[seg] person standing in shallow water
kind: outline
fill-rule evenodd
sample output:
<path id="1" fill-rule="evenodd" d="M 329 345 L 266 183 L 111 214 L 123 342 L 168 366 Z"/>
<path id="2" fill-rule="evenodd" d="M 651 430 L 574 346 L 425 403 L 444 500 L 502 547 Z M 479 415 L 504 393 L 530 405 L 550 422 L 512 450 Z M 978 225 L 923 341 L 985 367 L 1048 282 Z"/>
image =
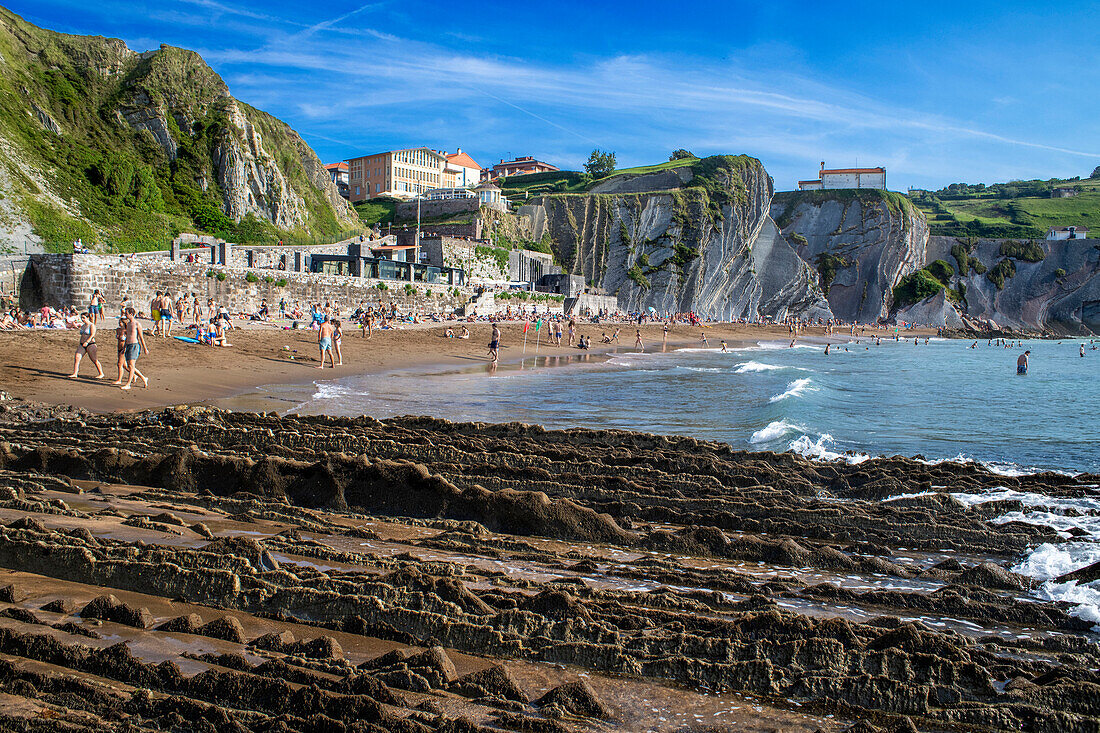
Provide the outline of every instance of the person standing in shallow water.
<path id="1" fill-rule="evenodd" d="M 1017 363 L 1017 375 L 1026 375 L 1028 371 L 1030 350 L 1027 350 L 1019 356 Z"/>
<path id="2" fill-rule="evenodd" d="M 499 356 L 499 342 L 501 333 L 499 329 L 498 324 L 494 322 L 492 325 L 492 332 L 488 355 L 492 363 L 497 363 Z"/>

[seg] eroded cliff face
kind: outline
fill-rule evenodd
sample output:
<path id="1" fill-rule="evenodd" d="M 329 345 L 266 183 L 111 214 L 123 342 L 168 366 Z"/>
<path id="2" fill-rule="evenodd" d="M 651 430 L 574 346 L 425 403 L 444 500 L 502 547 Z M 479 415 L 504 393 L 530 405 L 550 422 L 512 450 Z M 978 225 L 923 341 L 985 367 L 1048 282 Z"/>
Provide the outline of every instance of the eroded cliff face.
<path id="1" fill-rule="evenodd" d="M 591 194 L 546 196 L 523 213 L 532 221 L 536 240 L 548 233 L 553 249 L 568 273 L 584 275 L 588 283 L 618 297 L 622 310 L 694 311 L 710 319 L 777 317 L 792 315 L 828 316 L 828 308 L 818 287 L 816 274 L 799 259 L 767 214 L 773 193 L 772 181 L 758 160 L 742 156 L 718 156 L 649 176 L 622 176 L 602 184 Z"/>
<path id="2" fill-rule="evenodd" d="M 777 195 L 771 204 L 771 214 L 802 260 L 817 271 L 833 314 L 841 320 L 873 323 L 888 317 L 892 304 L 892 290 L 902 277 L 924 265 L 928 228 L 925 217 L 901 195 L 877 190 L 833 190 L 828 191 L 794 192 Z"/>
<path id="3" fill-rule="evenodd" d="M 971 327 L 981 328 L 990 326 L 1056 334 L 1100 335 L 1100 243 L 1095 240 L 1035 241 L 1028 243 L 1040 249 L 1044 257 L 1035 263 L 1020 257 L 1012 257 L 1013 247 L 1024 245 L 1016 240 L 971 240 L 938 236 L 929 238 L 926 258 L 929 263 L 941 258 L 956 271 L 950 286 L 965 294 L 954 307 Z M 1001 288 L 990 274 L 1005 259 L 1012 265 L 1005 265 Z M 965 270 L 955 255 L 964 251 L 968 260 Z M 974 260 L 981 264 L 976 268 L 971 264 Z"/>
<path id="4" fill-rule="evenodd" d="M 121 40 L 59 34 L 36 27 L 0 7 L 0 92 L 0 182 L 16 210 L 12 216 L 25 216 L 40 237 L 143 241 L 164 239 L 181 222 L 208 223 L 211 204 L 235 222 L 250 216 L 279 228 L 322 234 L 345 230 L 358 221 L 353 209 L 342 199 L 314 152 L 284 123 L 233 98 L 223 80 L 195 52 L 167 46 L 140 54 L 130 51 Z"/>

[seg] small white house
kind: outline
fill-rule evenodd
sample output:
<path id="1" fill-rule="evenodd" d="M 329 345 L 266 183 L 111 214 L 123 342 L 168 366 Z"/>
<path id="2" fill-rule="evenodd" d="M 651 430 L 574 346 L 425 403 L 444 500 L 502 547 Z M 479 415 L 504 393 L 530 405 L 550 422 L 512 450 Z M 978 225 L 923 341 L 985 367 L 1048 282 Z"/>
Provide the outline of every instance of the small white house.
<path id="1" fill-rule="evenodd" d="M 822 160 L 818 180 L 798 181 L 799 190 L 846 189 L 886 189 L 886 171 L 885 167 L 865 168 L 827 169 Z"/>
<path id="2" fill-rule="evenodd" d="M 1046 240 L 1063 240 L 1088 239 L 1088 228 L 1083 226 L 1068 226 L 1059 228 L 1051 227 L 1046 236 Z"/>

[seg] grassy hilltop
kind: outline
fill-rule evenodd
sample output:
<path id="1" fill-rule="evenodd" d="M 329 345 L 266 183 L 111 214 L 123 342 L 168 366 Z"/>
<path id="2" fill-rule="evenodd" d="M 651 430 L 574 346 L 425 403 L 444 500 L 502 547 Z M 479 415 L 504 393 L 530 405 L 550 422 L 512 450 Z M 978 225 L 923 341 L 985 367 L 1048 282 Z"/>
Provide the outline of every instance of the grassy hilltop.
<path id="1" fill-rule="evenodd" d="M 913 192 L 912 201 L 927 215 L 932 235 L 969 236 L 991 238 L 1044 238 L 1050 226 L 1086 226 L 1091 229 L 1100 229 L 1100 178 L 1018 181 L 988 185 L 953 184 L 934 192 Z M 1051 198 L 1051 192 L 1059 187 L 1076 190 L 1077 195 L 1070 198 Z"/>
<path id="2" fill-rule="evenodd" d="M 164 247 L 180 231 L 199 231 L 241 241 L 312 238 L 333 235 L 359 225 L 353 211 L 336 195 L 315 154 L 287 124 L 232 98 L 223 80 L 195 52 L 166 46 L 140 55 L 128 49 L 120 39 L 60 34 L 37 27 L 0 7 L 0 223 L 11 240 L 28 231 L 49 247 L 62 248 L 78 237 L 99 248 L 147 249 Z"/>

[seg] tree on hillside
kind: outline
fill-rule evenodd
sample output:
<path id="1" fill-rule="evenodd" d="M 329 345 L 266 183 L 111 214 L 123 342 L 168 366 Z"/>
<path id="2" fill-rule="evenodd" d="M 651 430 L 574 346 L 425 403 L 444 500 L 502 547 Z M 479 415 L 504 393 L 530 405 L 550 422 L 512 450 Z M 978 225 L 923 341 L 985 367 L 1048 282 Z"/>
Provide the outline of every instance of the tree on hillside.
<path id="1" fill-rule="evenodd" d="M 691 152 L 685 149 L 677 149 L 669 156 L 669 162 L 685 159 L 692 159 L 697 157 Z"/>
<path id="2" fill-rule="evenodd" d="M 602 178 L 610 175 L 616 170 L 616 156 L 614 152 L 604 152 L 598 149 L 594 149 L 591 153 L 587 163 L 584 166 L 587 173 L 595 179 Z"/>
<path id="3" fill-rule="evenodd" d="M 1096 178 L 1100 178 L 1100 166 L 1097 166 L 1089 177 L 1094 179 Z"/>

